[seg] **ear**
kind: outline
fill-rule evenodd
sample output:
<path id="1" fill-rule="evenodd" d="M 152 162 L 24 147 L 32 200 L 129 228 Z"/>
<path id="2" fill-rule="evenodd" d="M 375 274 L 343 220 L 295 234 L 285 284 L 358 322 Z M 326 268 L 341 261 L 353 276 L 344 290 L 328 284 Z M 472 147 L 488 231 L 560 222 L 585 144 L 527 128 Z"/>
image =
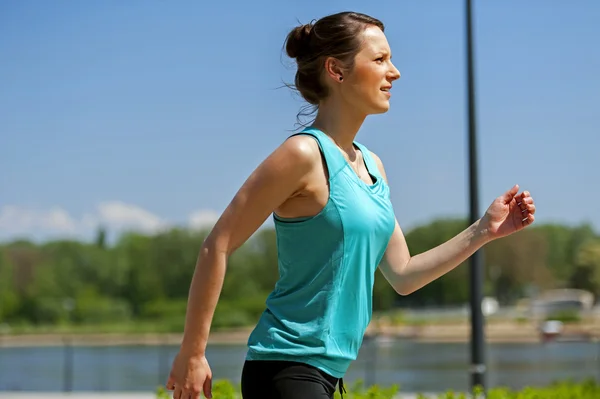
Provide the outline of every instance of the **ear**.
<path id="1" fill-rule="evenodd" d="M 341 63 L 338 59 L 332 57 L 328 57 L 325 61 L 325 65 L 324 65 L 326 76 L 331 79 L 338 83 L 343 80 L 344 76 L 344 69 Z"/>

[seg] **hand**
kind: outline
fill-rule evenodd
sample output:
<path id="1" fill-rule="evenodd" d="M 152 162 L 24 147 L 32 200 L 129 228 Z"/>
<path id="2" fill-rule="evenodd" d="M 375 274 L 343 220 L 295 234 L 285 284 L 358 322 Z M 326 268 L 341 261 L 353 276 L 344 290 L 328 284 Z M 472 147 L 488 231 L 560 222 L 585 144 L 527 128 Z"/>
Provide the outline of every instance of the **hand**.
<path id="1" fill-rule="evenodd" d="M 173 391 L 173 399 L 196 399 L 200 397 L 200 393 L 203 392 L 206 398 L 212 398 L 211 386 L 212 380 L 212 372 L 205 356 L 189 355 L 181 350 L 174 359 L 167 383 L 165 388 Z"/>
<path id="2" fill-rule="evenodd" d="M 513 188 L 494 200 L 486 212 L 482 219 L 483 228 L 486 229 L 491 239 L 503 237 L 519 231 L 523 229 L 534 222 L 535 205 L 533 199 L 528 191 L 517 194 L 520 186 L 516 185 Z"/>

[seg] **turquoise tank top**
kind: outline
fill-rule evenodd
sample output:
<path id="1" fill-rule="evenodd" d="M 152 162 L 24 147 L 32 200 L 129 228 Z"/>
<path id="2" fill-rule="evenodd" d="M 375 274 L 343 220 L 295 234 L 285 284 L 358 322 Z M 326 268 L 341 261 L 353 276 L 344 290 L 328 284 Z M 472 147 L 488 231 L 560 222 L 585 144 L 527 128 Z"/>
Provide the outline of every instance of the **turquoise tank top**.
<path id="1" fill-rule="evenodd" d="M 330 193 L 328 202 L 321 212 L 312 217 L 292 219 L 273 215 L 278 249 L 279 279 L 266 301 L 266 308 L 248 339 L 247 360 L 290 360 L 311 365 L 337 378 L 342 378 L 353 360 L 357 357 L 365 331 L 371 319 L 374 274 L 383 256 L 395 226 L 395 218 L 388 187 L 368 149 L 359 143 L 353 143 L 362 153 L 366 166 L 374 181 L 372 185 L 361 180 L 329 137 L 318 129 L 308 127 L 298 134 L 308 134 L 315 138 L 325 159 L 329 174 Z"/>

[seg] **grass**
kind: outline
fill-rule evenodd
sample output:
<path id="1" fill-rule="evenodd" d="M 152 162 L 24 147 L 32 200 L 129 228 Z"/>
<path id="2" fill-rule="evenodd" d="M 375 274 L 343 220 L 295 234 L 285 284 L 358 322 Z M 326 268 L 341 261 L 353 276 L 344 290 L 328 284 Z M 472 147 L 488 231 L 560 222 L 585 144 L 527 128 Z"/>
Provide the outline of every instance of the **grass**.
<path id="1" fill-rule="evenodd" d="M 493 387 L 487 391 L 487 399 L 600 399 L 600 385 L 593 378 L 582 382 L 566 381 L 561 381 L 542 387 L 528 387 L 518 390 L 514 390 L 502 387 Z M 375 385 L 366 388 L 360 380 L 346 388 L 347 392 L 343 397 L 349 399 L 396 399 L 401 391 L 398 385 L 393 385 L 389 387 L 383 387 Z M 213 399 L 241 399 L 240 388 L 226 380 L 218 380 L 213 383 Z M 418 399 L 465 399 L 475 397 L 482 397 L 481 390 L 475 389 L 472 394 L 451 391 L 443 392 L 434 396 L 419 394 Z M 167 399 L 173 396 L 161 386 L 156 393 L 158 399 Z M 340 393 L 336 391 L 334 399 L 341 399 Z"/>

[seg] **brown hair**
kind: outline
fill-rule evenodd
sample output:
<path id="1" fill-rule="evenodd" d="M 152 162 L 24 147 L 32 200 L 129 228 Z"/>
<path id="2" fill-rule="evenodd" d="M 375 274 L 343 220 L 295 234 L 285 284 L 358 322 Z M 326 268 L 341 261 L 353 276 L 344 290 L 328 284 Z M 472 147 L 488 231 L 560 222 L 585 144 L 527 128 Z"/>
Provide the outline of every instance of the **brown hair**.
<path id="1" fill-rule="evenodd" d="M 379 20 L 364 14 L 355 12 L 342 12 L 324 17 L 315 22 L 295 27 L 287 36 L 285 42 L 285 48 L 288 56 L 296 60 L 297 68 L 294 86 L 288 85 L 298 91 L 307 102 L 316 110 L 320 101 L 328 96 L 327 86 L 323 84 L 321 77 L 324 66 L 324 62 L 327 57 L 333 57 L 339 60 L 348 70 L 354 66 L 354 59 L 361 46 L 360 33 L 370 25 L 379 27 L 384 32 L 384 24 Z"/>

